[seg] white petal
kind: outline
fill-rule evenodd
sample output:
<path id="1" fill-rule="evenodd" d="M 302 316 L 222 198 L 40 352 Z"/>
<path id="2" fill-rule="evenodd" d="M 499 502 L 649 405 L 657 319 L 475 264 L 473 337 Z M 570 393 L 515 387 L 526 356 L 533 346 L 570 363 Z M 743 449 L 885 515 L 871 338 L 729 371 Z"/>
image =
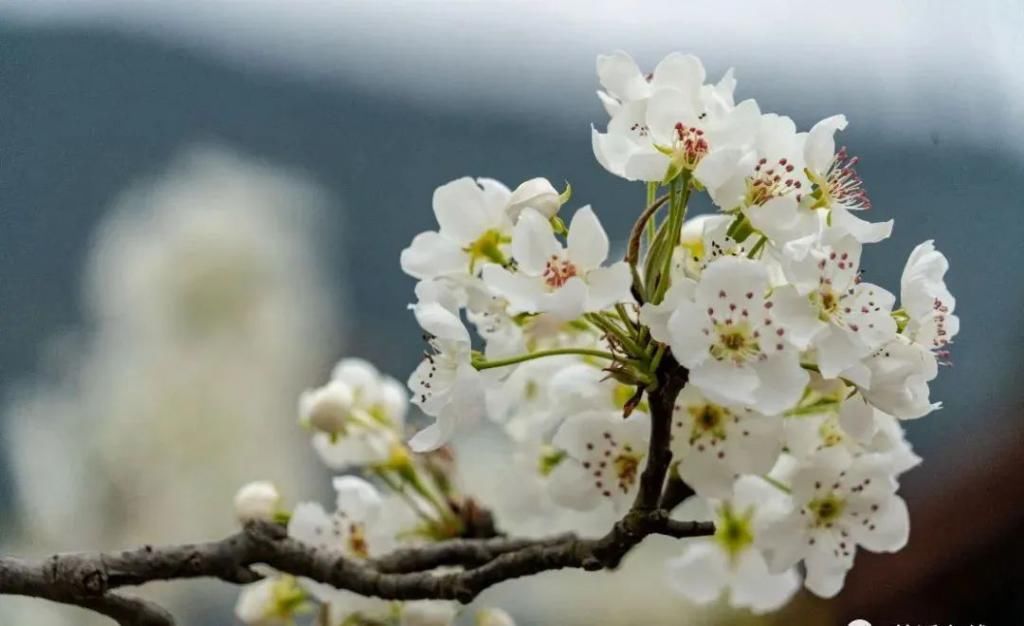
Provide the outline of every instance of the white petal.
<path id="1" fill-rule="evenodd" d="M 616 51 L 609 55 L 597 55 L 597 73 L 602 87 L 617 98 L 624 99 L 633 99 L 644 97 L 648 88 L 646 78 L 630 55 L 622 51 Z"/>
<path id="2" fill-rule="evenodd" d="M 656 91 L 649 99 L 647 103 L 646 114 L 647 125 L 654 141 L 663 145 L 670 145 L 674 142 L 676 123 L 682 123 L 688 126 L 692 125 L 698 120 L 696 108 L 695 95 L 673 88 L 664 88 Z"/>
<path id="3" fill-rule="evenodd" d="M 458 243 L 433 231 L 429 231 L 416 234 L 409 247 L 402 250 L 400 257 L 400 264 L 403 271 L 407 274 L 418 279 L 425 279 L 468 272 L 469 266 L 469 259 Z"/>
<path id="4" fill-rule="evenodd" d="M 772 239 L 778 242 L 786 241 L 793 238 L 792 232 L 796 229 L 800 210 L 794 196 L 789 194 L 772 198 L 762 205 L 748 208 L 746 212 L 752 225 Z"/>
<path id="5" fill-rule="evenodd" d="M 825 329 L 826 325 L 817 316 L 807 297 L 800 296 L 792 286 L 785 286 L 774 290 L 772 297 L 773 306 L 772 313 L 775 319 L 784 326 L 788 334 L 788 341 L 801 350 L 806 349 L 814 337 Z"/>
<path id="6" fill-rule="evenodd" d="M 876 429 L 875 422 L 875 409 L 865 401 L 861 395 L 856 395 L 843 403 L 839 415 L 839 423 L 843 430 L 855 440 L 863 442 L 868 441 L 874 434 Z"/>
<path id="7" fill-rule="evenodd" d="M 543 294 L 540 299 L 540 311 L 549 313 L 555 318 L 562 321 L 571 321 L 581 316 L 585 310 L 587 299 L 587 284 L 578 276 L 570 279 L 559 288 L 549 293 Z"/>
<path id="8" fill-rule="evenodd" d="M 576 211 L 571 221 L 567 238 L 567 257 L 581 270 L 586 271 L 599 267 L 607 258 L 609 250 L 609 241 L 606 233 L 590 206 L 586 206 Z"/>
<path id="9" fill-rule="evenodd" d="M 354 476 L 341 476 L 333 478 L 332 485 L 337 494 L 336 505 L 339 511 L 343 511 L 351 518 L 357 521 L 370 521 L 378 515 L 383 505 L 383 499 L 375 487 L 364 479 Z"/>
<path id="10" fill-rule="evenodd" d="M 720 596 L 728 581 L 728 564 L 724 554 L 710 539 L 690 542 L 684 549 L 682 556 L 667 561 L 668 579 L 669 583 L 674 590 L 692 601 L 701 604 L 705 604 L 715 601 Z"/>
<path id="11" fill-rule="evenodd" d="M 793 568 L 778 574 L 771 573 L 761 553 L 755 549 L 748 549 L 740 556 L 735 568 L 731 589 L 730 602 L 733 606 L 750 608 L 754 613 L 764 613 L 780 609 L 799 590 L 800 580 Z"/>
<path id="12" fill-rule="evenodd" d="M 837 130 L 842 131 L 847 125 L 847 121 L 844 115 L 834 115 L 815 124 L 806 136 L 804 151 L 804 158 L 807 165 L 814 172 L 823 173 L 827 171 L 833 159 L 835 152 L 834 134 Z"/>
<path id="13" fill-rule="evenodd" d="M 834 378 L 857 361 L 869 351 L 863 343 L 858 341 L 854 334 L 834 326 L 830 326 L 816 338 L 817 356 L 818 365 L 823 378 Z"/>
<path id="14" fill-rule="evenodd" d="M 555 236 L 548 219 L 538 212 L 532 209 L 524 209 L 521 214 L 513 232 L 510 250 L 517 263 L 520 271 L 533 276 L 540 276 L 553 256 L 560 255 L 562 248 Z"/>
<path id="15" fill-rule="evenodd" d="M 690 381 L 712 399 L 725 404 L 738 404 L 750 406 L 756 402 L 755 390 L 758 390 L 759 380 L 757 374 L 749 367 L 709 359 L 692 368 L 690 374 Z"/>
<path id="16" fill-rule="evenodd" d="M 455 419 L 441 416 L 438 416 L 434 423 L 417 432 L 409 441 L 409 445 L 412 450 L 416 452 L 426 452 L 435 450 L 446 444 L 451 438 L 456 428 L 457 423 Z"/>
<path id="17" fill-rule="evenodd" d="M 623 168 L 624 176 L 630 180 L 635 180 L 655 182 L 663 180 L 667 173 L 669 160 L 667 156 L 652 148 L 646 149 L 641 148 L 633 150 L 626 159 Z"/>
<path id="18" fill-rule="evenodd" d="M 710 263 L 704 271 L 697 287 L 696 294 L 698 302 L 711 304 L 719 300 L 721 291 L 735 295 L 750 292 L 758 296 L 763 296 L 769 285 L 769 278 L 767 270 L 763 264 L 749 259 L 730 256 L 724 256 Z"/>
<path id="19" fill-rule="evenodd" d="M 652 337 L 660 342 L 669 343 L 670 339 L 668 324 L 672 315 L 683 302 L 692 300 L 694 294 L 696 283 L 688 279 L 680 279 L 673 281 L 663 298 L 662 302 L 658 304 L 646 303 L 640 309 L 640 322 L 649 327 Z"/>
<path id="20" fill-rule="evenodd" d="M 725 148 L 727 149 L 716 150 L 701 159 L 694 171 L 694 177 L 702 184 L 709 189 L 715 189 L 724 184 L 732 178 L 743 174 L 747 162 L 742 159 L 747 152 L 739 148 Z"/>
<path id="21" fill-rule="evenodd" d="M 459 317 L 436 302 L 428 302 L 415 305 L 413 310 L 418 323 L 424 330 L 440 340 L 469 344 L 470 340 L 469 334 Z"/>
<path id="22" fill-rule="evenodd" d="M 909 537 L 909 514 L 905 501 L 897 495 L 885 501 L 879 510 L 872 515 L 871 523 L 875 528 L 856 526 L 856 539 L 860 545 L 873 552 L 896 552 L 905 547 Z"/>
<path id="23" fill-rule="evenodd" d="M 590 474 L 581 467 L 579 463 L 572 459 L 565 459 L 554 468 L 549 476 L 547 485 L 552 498 L 556 502 L 561 505 L 575 510 L 586 511 L 594 509 L 601 501 L 601 496 L 594 486 Z"/>
<path id="24" fill-rule="evenodd" d="M 516 314 L 526 312 L 536 312 L 541 310 L 541 302 L 544 295 L 543 283 L 538 279 L 526 276 L 519 273 L 514 274 L 503 268 L 493 264 L 483 267 L 482 277 L 485 283 L 492 292 L 506 299 L 509 304 L 509 313 Z"/>
<path id="25" fill-rule="evenodd" d="M 551 218 L 557 213 L 560 206 L 559 193 L 547 179 L 538 177 L 524 182 L 513 191 L 507 202 L 507 210 L 510 217 L 515 221 L 524 208 L 531 208 L 536 210 L 546 217 Z"/>
<path id="26" fill-rule="evenodd" d="M 892 234 L 893 220 L 879 223 L 868 222 L 855 216 L 843 206 L 833 206 L 831 212 L 831 222 L 833 227 L 849 234 L 861 243 L 874 243 L 884 240 Z"/>
<path id="27" fill-rule="evenodd" d="M 585 276 L 588 287 L 586 307 L 587 312 L 600 311 L 616 303 L 632 301 L 630 289 L 632 278 L 628 263 L 618 262 L 608 267 L 592 270 Z"/>
<path id="28" fill-rule="evenodd" d="M 697 56 L 675 52 L 668 55 L 658 63 L 654 70 L 651 83 L 655 89 L 667 88 L 674 88 L 689 94 L 697 95 L 706 78 L 706 73 L 702 63 Z"/>
<path id="29" fill-rule="evenodd" d="M 624 137 L 611 134 L 601 133 L 592 126 L 591 131 L 592 149 L 596 159 L 610 173 L 620 176 L 624 176 L 624 163 L 632 149 L 630 142 Z"/>
<path id="30" fill-rule="evenodd" d="M 794 406 L 799 400 L 809 380 L 809 374 L 800 366 L 798 354 L 788 351 L 783 353 L 777 353 L 760 362 L 754 367 L 759 383 L 754 394 L 757 410 L 769 414 L 778 414 Z"/>
<path id="31" fill-rule="evenodd" d="M 805 561 L 807 571 L 805 581 L 805 587 L 817 596 L 824 598 L 831 598 L 837 595 L 844 585 L 846 575 L 849 569 L 840 565 L 820 561 L 809 557 Z M 821 551 L 815 551 L 816 555 Z"/>
<path id="32" fill-rule="evenodd" d="M 709 335 L 704 334 L 702 324 L 706 319 L 706 313 L 694 302 L 685 301 L 679 303 L 675 311 L 669 318 L 667 325 L 670 346 L 676 359 L 685 366 L 694 367 L 708 359 L 710 346 L 712 341 Z"/>
<path id="33" fill-rule="evenodd" d="M 468 244 L 474 241 L 482 234 L 496 225 L 490 221 L 483 199 L 483 192 L 472 178 L 464 177 L 436 188 L 433 197 L 433 209 L 442 234 L 461 244 Z"/>

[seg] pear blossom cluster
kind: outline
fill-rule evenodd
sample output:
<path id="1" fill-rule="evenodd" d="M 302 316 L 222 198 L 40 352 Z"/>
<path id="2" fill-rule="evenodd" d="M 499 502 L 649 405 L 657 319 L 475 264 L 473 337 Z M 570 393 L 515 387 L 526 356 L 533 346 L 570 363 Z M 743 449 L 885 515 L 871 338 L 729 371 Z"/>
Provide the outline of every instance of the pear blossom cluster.
<path id="1" fill-rule="evenodd" d="M 437 187 L 431 204 L 438 228 L 418 234 L 401 254 L 401 269 L 418 281 L 410 309 L 424 336 L 424 355 L 404 388 L 363 360 L 344 359 L 324 386 L 302 394 L 299 413 L 320 459 L 337 472 L 335 510 L 306 502 L 287 512 L 267 484 L 250 485 L 235 504 L 240 516 L 287 520 L 290 535 L 310 544 L 363 560 L 405 543 L 460 536 L 460 510 L 469 499 L 443 478 L 450 469 L 452 443 L 476 428 L 498 429 L 525 462 L 512 467 L 539 485 L 556 510 L 623 514 L 633 504 L 652 450 L 665 445 L 672 454 L 668 479 L 693 494 L 670 513 L 676 518 L 714 521 L 714 536 L 682 540 L 661 571 L 670 589 L 698 604 L 726 599 L 735 607 L 761 613 L 780 609 L 802 587 L 824 598 L 838 594 L 859 550 L 895 553 L 909 540 L 908 510 L 898 491 L 901 474 L 920 464 L 901 425 L 940 408 L 928 390 L 959 328 L 954 299 L 944 282 L 949 262 L 930 240 L 911 250 L 897 292 L 864 279 L 860 263 L 865 247 L 890 237 L 894 223 L 864 219 L 872 204 L 856 170 L 857 158 L 836 142 L 848 120 L 835 114 L 802 131 L 788 116 L 763 111 L 755 100 L 736 101 L 733 71 L 711 83 L 699 58 L 674 52 L 646 73 L 624 52 L 598 57 L 599 98 L 610 118 L 592 127 L 593 155 L 610 174 L 639 183 L 635 228 L 615 239 L 627 245 L 624 259 L 612 254 L 611 240 L 592 206 L 572 207 L 572 191 L 538 177 L 512 187 L 489 178 L 461 178 Z M 281 575 L 270 577 L 244 594 L 237 613 L 248 623 L 261 624 L 321 604 L 329 624 L 449 624 L 458 608 L 447 603 L 385 602 Z M 654 441 L 655 397 L 669 374 L 682 384 L 672 404 L 668 441 Z M 696 194 L 706 194 L 716 211 L 692 216 L 687 208 Z M 428 419 L 424 428 L 405 429 L 410 403 Z M 497 610 L 478 619 L 481 624 L 511 624 L 511 618 Z"/>

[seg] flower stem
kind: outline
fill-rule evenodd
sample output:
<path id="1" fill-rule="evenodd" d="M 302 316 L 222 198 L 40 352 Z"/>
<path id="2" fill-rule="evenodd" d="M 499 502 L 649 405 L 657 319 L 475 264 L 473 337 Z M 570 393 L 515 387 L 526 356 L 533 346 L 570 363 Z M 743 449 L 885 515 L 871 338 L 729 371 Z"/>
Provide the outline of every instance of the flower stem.
<path id="1" fill-rule="evenodd" d="M 754 259 L 763 248 L 767 241 L 767 236 L 761 235 L 759 239 L 751 249 L 747 256 L 750 259 Z"/>
<path id="2" fill-rule="evenodd" d="M 792 492 L 791 488 L 780 481 L 771 477 L 767 475 L 761 475 L 760 477 L 765 481 L 774 487 L 788 494 Z"/>
<path id="3" fill-rule="evenodd" d="M 654 204 L 659 184 L 656 182 L 648 182 L 647 189 L 646 206 L 650 206 Z M 646 229 L 647 235 L 647 242 L 649 247 L 653 243 L 656 232 L 655 225 L 652 220 L 648 220 Z"/>
<path id="4" fill-rule="evenodd" d="M 576 348 L 556 348 L 558 349 L 541 350 L 523 354 L 503 359 L 489 360 L 484 359 L 474 360 L 471 364 L 478 370 L 483 370 L 511 365 L 531 360 L 550 356 L 567 355 L 581 355 L 607 359 L 615 361 L 618 357 L 610 352 L 592 349 Z"/>

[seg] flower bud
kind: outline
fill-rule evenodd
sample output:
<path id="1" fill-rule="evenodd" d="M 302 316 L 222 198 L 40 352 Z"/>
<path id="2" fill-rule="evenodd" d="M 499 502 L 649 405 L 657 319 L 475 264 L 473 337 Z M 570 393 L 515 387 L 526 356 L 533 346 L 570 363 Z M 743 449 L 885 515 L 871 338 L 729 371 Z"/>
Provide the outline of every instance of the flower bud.
<path id="1" fill-rule="evenodd" d="M 516 220 L 524 208 L 533 208 L 548 218 L 554 217 L 558 211 L 562 203 L 559 193 L 546 178 L 534 178 L 521 184 L 513 191 L 508 203 L 507 212 L 511 219 Z"/>
<path id="2" fill-rule="evenodd" d="M 281 498 L 277 488 L 269 481 L 256 481 L 244 485 L 236 494 L 234 498 L 234 506 L 236 515 L 241 522 L 256 520 L 264 520 L 271 521 L 278 510 Z"/>
<path id="3" fill-rule="evenodd" d="M 345 431 L 349 422 L 354 403 L 354 395 L 349 385 L 337 380 L 333 380 L 326 385 L 317 389 L 305 391 L 300 398 L 300 422 L 316 430 L 331 434 L 339 434 Z"/>

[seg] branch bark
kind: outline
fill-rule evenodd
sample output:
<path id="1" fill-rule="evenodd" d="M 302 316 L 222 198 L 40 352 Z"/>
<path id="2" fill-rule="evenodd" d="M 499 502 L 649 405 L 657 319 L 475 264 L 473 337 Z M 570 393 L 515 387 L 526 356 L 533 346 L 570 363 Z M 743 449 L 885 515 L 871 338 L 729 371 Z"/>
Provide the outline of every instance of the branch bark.
<path id="1" fill-rule="evenodd" d="M 285 527 L 267 522 L 251 522 L 241 531 L 222 540 L 205 543 L 158 547 L 149 546 L 113 553 L 80 553 L 56 555 L 39 561 L 0 557 L 0 593 L 31 596 L 83 607 L 111 617 L 124 626 L 171 626 L 175 622 L 168 612 L 150 603 L 117 594 L 116 589 L 155 581 L 207 577 L 237 584 L 253 583 L 262 577 L 250 567 L 261 563 L 283 572 L 368 596 L 394 600 L 439 599 L 468 603 L 485 589 L 503 581 L 557 569 L 574 568 L 589 570 L 615 569 L 627 553 L 652 533 L 681 538 L 714 534 L 711 522 L 686 522 L 669 519 L 663 492 L 672 457 L 669 446 L 672 416 L 677 395 L 687 381 L 688 373 L 668 352 L 658 366 L 656 386 L 648 392 L 652 426 L 647 463 L 641 475 L 637 495 L 629 511 L 602 538 L 586 539 L 569 534 L 542 539 L 517 539 L 501 537 L 452 540 L 420 547 L 401 549 L 373 560 L 359 561 L 335 552 L 321 551 L 288 537 Z"/>

